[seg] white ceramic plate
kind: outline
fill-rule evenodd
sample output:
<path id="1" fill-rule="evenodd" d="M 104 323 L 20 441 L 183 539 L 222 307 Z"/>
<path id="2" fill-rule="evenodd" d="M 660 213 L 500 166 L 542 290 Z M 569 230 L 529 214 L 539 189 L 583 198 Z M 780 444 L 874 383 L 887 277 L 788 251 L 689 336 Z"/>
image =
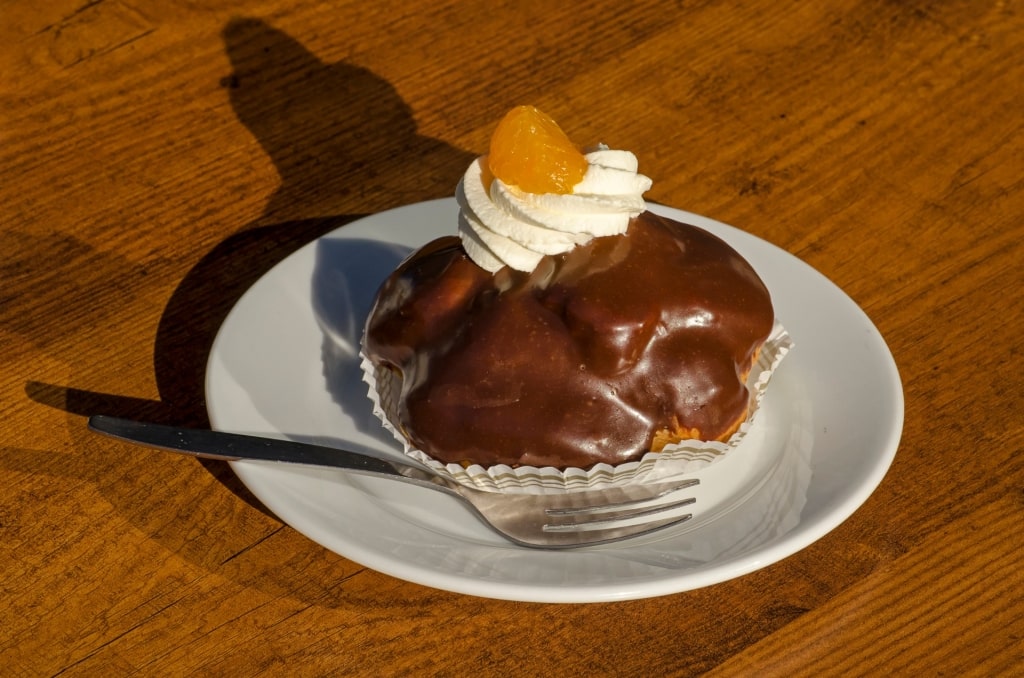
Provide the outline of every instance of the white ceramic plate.
<path id="1" fill-rule="evenodd" d="M 797 345 L 778 369 L 748 439 L 729 457 L 701 472 L 694 519 L 678 527 L 611 545 L 566 551 L 541 551 L 514 546 L 490 531 L 452 498 L 421 488 L 341 472 L 237 461 L 232 466 L 245 485 L 278 517 L 319 544 L 355 562 L 399 578 L 442 589 L 485 597 L 540 602 L 597 602 L 663 595 L 710 585 L 765 567 L 811 544 L 849 517 L 877 487 L 894 457 L 903 425 L 903 393 L 894 360 L 873 323 L 840 289 L 799 259 L 749 234 L 698 215 L 651 204 L 652 211 L 705 228 L 728 241 L 752 263 L 770 289 L 778 315 Z M 390 210 L 344 226 L 297 251 L 261 278 L 233 308 L 215 340 L 207 369 L 207 404 L 213 428 L 400 454 L 398 446 L 373 415 L 359 369 L 358 341 L 378 285 L 413 248 L 454 230 L 457 208 L 452 198 Z"/>

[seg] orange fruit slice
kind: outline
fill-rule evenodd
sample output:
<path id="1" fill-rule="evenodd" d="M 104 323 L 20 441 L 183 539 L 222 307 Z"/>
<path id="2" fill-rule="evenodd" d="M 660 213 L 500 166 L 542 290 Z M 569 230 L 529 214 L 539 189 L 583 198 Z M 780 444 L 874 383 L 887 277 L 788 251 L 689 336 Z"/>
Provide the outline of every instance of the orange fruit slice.
<path id="1" fill-rule="evenodd" d="M 532 106 L 518 106 L 510 111 L 499 123 L 492 137 L 487 162 L 491 174 L 509 185 L 514 185 L 527 192 L 568 194 L 582 179 L 588 167 L 586 159 L 552 118 Z"/>

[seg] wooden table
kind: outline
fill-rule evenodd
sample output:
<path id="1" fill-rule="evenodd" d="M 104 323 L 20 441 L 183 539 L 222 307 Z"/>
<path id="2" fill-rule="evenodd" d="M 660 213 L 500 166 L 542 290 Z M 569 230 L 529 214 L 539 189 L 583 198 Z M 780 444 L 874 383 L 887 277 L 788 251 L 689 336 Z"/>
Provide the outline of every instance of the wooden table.
<path id="1" fill-rule="evenodd" d="M 415 2 L 409 7 L 288 0 L 139 3 L 132 0 L 12 0 L 0 8 L 0 357 L 0 436 L 0 673 L 7 675 L 693 675 L 1006 675 L 1023 672 L 1024 384 L 1021 377 L 1024 318 L 1024 7 L 1014 0 L 886 3 L 861 0 L 678 3 L 508 3 L 497 7 Z M 485 150 L 493 125 L 512 105 L 529 102 L 549 112 L 581 143 L 599 139 L 634 151 L 655 183 L 647 198 L 738 226 L 800 257 L 842 287 L 872 318 L 894 353 L 907 398 L 904 434 L 894 465 L 871 498 L 841 526 L 803 551 L 752 574 L 699 590 L 628 602 L 559 605 L 499 601 L 435 590 L 374 572 L 314 544 L 264 510 L 227 467 L 141 450 L 87 433 L 84 416 L 96 412 L 195 426 L 207 425 L 202 378 L 212 339 L 228 311 L 253 282 L 295 249 L 358 216 L 451 193 L 468 160 Z"/>

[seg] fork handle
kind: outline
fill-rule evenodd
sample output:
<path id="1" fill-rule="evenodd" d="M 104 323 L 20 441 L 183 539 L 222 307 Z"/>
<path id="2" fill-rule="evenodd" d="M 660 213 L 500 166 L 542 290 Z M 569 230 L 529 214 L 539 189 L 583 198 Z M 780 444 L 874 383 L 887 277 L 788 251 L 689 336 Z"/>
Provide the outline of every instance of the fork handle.
<path id="1" fill-rule="evenodd" d="M 142 422 L 103 415 L 94 415 L 89 418 L 88 425 L 91 430 L 105 435 L 146 446 L 196 457 L 229 461 L 244 460 L 259 460 L 338 468 L 368 475 L 383 475 L 420 484 L 427 484 L 437 487 L 430 479 L 433 474 L 413 465 L 379 458 L 348 450 L 299 442 L 212 430 L 183 428 Z"/>

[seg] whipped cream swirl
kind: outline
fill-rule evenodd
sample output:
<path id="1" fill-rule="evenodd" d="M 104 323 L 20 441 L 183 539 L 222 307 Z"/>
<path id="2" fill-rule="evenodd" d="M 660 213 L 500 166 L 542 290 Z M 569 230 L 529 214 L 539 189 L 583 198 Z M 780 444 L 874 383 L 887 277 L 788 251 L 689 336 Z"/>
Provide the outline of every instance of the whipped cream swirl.
<path id="1" fill-rule="evenodd" d="M 543 256 L 564 253 L 594 238 L 625 233 L 630 220 L 646 209 L 642 195 L 651 187 L 651 180 L 638 172 L 638 163 L 634 153 L 602 147 L 584 155 L 590 166 L 571 194 L 529 194 L 494 177 L 489 188 L 484 183 L 485 156 L 475 159 L 456 188 L 456 198 L 459 205 L 459 233 L 465 250 L 478 265 L 492 273 L 506 266 L 525 272 L 532 272 Z"/>

